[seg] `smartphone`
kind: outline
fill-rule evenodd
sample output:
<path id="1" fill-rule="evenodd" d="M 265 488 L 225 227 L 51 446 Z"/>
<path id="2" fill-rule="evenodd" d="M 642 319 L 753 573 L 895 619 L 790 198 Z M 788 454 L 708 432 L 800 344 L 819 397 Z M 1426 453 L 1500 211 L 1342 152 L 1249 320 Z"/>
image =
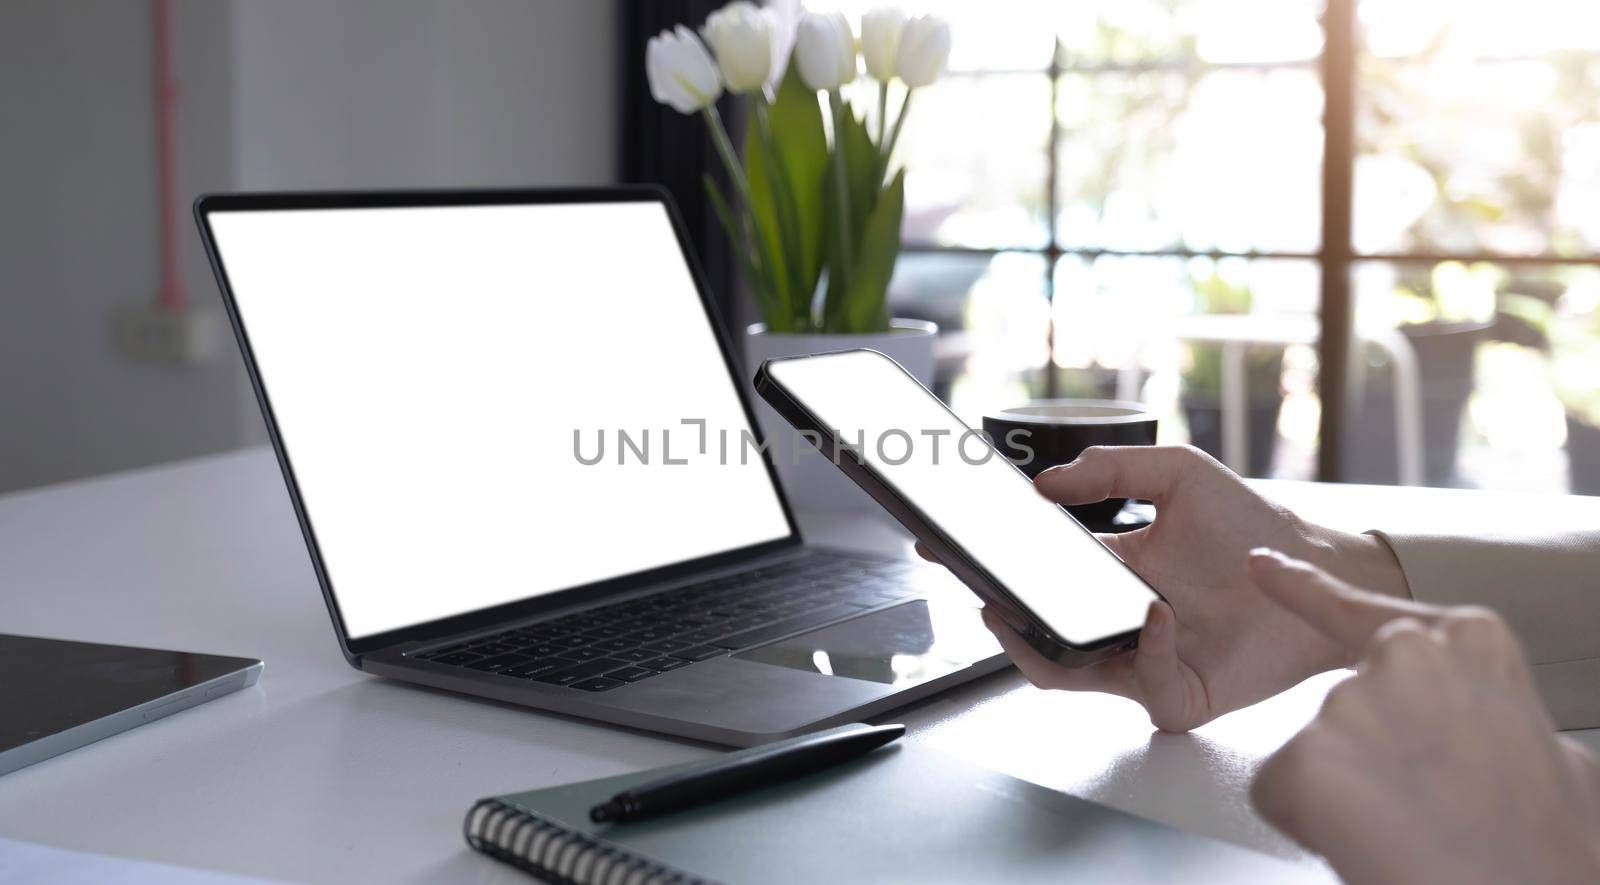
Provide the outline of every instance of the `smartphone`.
<path id="1" fill-rule="evenodd" d="M 755 377 L 756 392 L 942 561 L 966 585 L 1044 656 L 1068 666 L 1087 666 L 1135 646 L 1148 606 L 1159 594 L 1063 508 L 1040 495 L 1025 474 L 892 359 L 877 351 L 860 349 L 765 361 Z"/>

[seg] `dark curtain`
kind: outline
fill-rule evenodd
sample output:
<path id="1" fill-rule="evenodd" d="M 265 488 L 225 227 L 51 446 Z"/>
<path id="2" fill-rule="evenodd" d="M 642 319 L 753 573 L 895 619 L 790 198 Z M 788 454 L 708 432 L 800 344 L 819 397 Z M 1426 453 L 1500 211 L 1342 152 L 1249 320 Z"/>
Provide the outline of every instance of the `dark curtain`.
<path id="1" fill-rule="evenodd" d="M 702 175 L 709 170 L 730 194 L 713 144 L 699 115 L 685 115 L 657 102 L 650 95 L 643 62 L 648 38 L 681 24 L 697 31 L 708 15 L 727 0 L 620 0 L 622 75 L 620 178 L 623 183 L 654 183 L 668 189 L 679 209 L 725 326 L 736 316 L 733 307 L 739 288 L 726 238 L 704 194 Z M 726 97 L 718 107 L 737 145 L 742 122 Z"/>

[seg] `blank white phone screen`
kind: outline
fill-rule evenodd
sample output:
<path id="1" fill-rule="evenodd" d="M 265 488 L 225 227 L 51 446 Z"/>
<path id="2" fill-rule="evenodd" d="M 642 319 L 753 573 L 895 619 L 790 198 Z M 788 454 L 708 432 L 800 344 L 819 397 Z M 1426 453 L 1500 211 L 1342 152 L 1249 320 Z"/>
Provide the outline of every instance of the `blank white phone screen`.
<path id="1" fill-rule="evenodd" d="M 873 351 L 859 350 L 770 363 L 770 376 L 842 442 L 856 448 L 863 461 L 1049 627 L 1072 645 L 1087 645 L 1138 628 L 1155 593 L 1065 512 L 1035 491 L 1028 479 L 893 361 Z"/>
<path id="2" fill-rule="evenodd" d="M 356 638 L 784 538 L 792 533 L 770 474 L 760 457 L 720 459 L 699 454 L 701 434 L 739 436 L 750 429 L 736 387 L 663 204 L 643 202 L 212 211 L 207 218 L 346 628 Z M 623 430 L 649 454 L 619 457 Z"/>

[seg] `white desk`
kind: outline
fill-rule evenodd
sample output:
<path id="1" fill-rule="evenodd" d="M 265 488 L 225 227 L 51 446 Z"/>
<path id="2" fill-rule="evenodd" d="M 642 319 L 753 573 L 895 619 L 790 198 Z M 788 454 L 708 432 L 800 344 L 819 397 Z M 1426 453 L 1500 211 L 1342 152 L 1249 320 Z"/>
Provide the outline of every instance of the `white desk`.
<path id="1" fill-rule="evenodd" d="M 500 792 L 612 774 L 705 756 L 711 748 L 376 679 L 351 670 L 341 658 L 271 453 L 259 449 L 0 498 L 0 631 L 259 656 L 268 663 L 259 686 L 0 778 L 0 836 L 65 848 L 283 880 L 326 882 L 454 881 L 522 883 L 526 878 L 464 848 L 460 820 L 473 799 Z M 1222 718 L 1190 735 L 1154 734 L 1138 707 L 1110 696 L 1037 692 L 1010 669 L 935 698 L 899 715 L 920 741 L 1038 782 L 1175 825 L 1293 857 L 1303 856 L 1250 812 L 1245 791 L 1257 764 L 1312 716 L 1334 676 L 1320 677 L 1266 703 Z M 1268 492 L 1313 519 L 1356 527 L 1373 523 L 1463 526 L 1502 515 L 1510 501 L 1471 493 L 1270 483 Z M 904 538 L 882 523 L 816 526 L 817 539 L 868 546 L 903 546 Z M 1600 499 L 1544 499 L 1543 521 L 1600 516 Z"/>

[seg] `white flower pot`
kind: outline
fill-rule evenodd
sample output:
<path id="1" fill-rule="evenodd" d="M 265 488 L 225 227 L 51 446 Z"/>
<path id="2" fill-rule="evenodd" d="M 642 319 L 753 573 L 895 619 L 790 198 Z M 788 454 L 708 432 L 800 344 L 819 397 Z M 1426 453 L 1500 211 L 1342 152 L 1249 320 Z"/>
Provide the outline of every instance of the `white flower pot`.
<path id="1" fill-rule="evenodd" d="M 896 360 L 925 386 L 932 387 L 935 362 L 934 349 L 937 325 L 920 320 L 894 319 L 889 332 L 869 334 L 770 334 L 761 323 L 749 325 L 744 343 L 747 386 L 761 364 L 768 359 L 859 348 L 876 350 Z M 771 440 L 770 449 L 777 473 L 792 506 L 801 510 L 837 512 L 877 512 L 879 506 L 812 446 L 794 433 L 792 426 L 752 393 L 758 423 L 765 439 Z"/>

